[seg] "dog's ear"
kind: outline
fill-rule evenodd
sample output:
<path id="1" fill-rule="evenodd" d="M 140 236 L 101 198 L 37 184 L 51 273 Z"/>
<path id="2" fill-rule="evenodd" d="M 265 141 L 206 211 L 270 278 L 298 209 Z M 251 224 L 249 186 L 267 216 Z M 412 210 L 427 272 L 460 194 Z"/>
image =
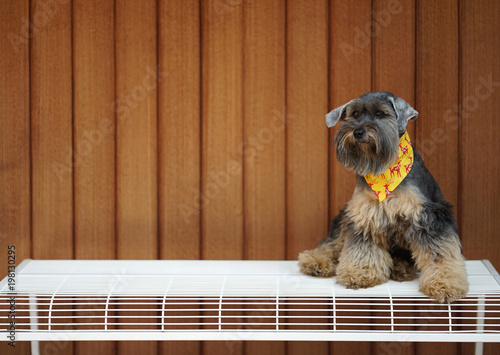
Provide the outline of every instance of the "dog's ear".
<path id="1" fill-rule="evenodd" d="M 394 97 L 388 97 L 389 101 L 390 101 L 395 112 L 398 124 L 398 129 L 400 133 L 405 132 L 408 121 L 416 119 L 418 116 L 418 112 L 412 107 L 404 100 L 398 97 L 392 98 Z"/>
<path id="2" fill-rule="evenodd" d="M 350 103 L 347 103 L 333 110 L 326 115 L 326 123 L 328 127 L 329 128 L 330 128 L 336 125 L 338 121 L 346 116 L 346 106 Z"/>

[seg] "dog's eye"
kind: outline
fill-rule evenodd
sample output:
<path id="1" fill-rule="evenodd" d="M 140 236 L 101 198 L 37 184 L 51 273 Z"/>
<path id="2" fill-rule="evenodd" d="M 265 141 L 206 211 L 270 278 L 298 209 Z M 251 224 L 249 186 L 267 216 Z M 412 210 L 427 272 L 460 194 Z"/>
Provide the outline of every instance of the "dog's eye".
<path id="1" fill-rule="evenodd" d="M 376 114 L 376 116 L 381 117 L 385 116 L 385 113 L 382 111 L 377 111 Z"/>
<path id="2" fill-rule="evenodd" d="M 354 111 L 352 114 L 352 115 L 354 118 L 358 118 L 360 115 L 359 111 Z"/>

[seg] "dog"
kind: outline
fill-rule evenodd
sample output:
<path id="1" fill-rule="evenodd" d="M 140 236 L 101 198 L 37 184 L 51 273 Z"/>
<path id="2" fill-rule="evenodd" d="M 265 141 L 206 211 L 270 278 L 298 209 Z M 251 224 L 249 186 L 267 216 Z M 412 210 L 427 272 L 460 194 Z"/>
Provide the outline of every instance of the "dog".
<path id="1" fill-rule="evenodd" d="M 337 282 L 351 289 L 366 288 L 385 283 L 389 278 L 399 281 L 413 280 L 419 276 L 419 288 L 422 293 L 439 302 L 453 302 L 466 296 L 468 289 L 468 282 L 457 225 L 450 204 L 445 200 L 437 183 L 425 166 L 423 160 L 411 143 L 406 128 L 408 122 L 417 118 L 418 112 L 405 101 L 389 92 L 369 92 L 335 109 L 326 115 L 326 123 L 330 128 L 341 122 L 334 140 L 337 159 L 344 167 L 356 173 L 356 186 L 352 197 L 343 210 L 334 218 L 328 235 L 316 249 L 305 251 L 299 254 L 299 268 L 304 274 L 321 277 L 337 276 Z"/>

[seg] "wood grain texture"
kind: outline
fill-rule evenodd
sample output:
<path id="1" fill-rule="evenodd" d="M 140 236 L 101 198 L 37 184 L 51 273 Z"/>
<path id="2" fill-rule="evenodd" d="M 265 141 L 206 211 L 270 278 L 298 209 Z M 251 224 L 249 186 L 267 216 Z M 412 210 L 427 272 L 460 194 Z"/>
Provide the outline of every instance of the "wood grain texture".
<path id="1" fill-rule="evenodd" d="M 115 163 L 115 119 L 114 104 L 115 100 L 114 31 L 114 2 L 110 0 L 73 1 L 73 45 L 74 109 L 74 150 L 75 252 L 75 259 L 116 259 Z M 114 354 L 116 350 L 116 342 L 80 342 L 76 344 L 76 354 L 98 353 L 105 354 Z"/>
<path id="2" fill-rule="evenodd" d="M 122 0 L 115 0 L 115 34 L 116 99 L 115 103 L 116 117 L 116 177 L 117 199 L 117 259 L 156 259 L 158 254 L 157 157 L 157 92 L 158 82 L 164 80 L 157 71 L 156 39 L 157 27 L 157 7 L 156 0 L 137 2 Z M 158 354 L 158 342 L 117 342 L 117 353 L 122 354 Z M 121 319 L 125 323 L 137 322 L 137 319 Z M 157 329 L 157 321 L 153 318 L 151 329 Z M 124 306 L 124 308 L 134 308 L 134 306 Z M 152 313 L 143 313 L 144 317 Z M 152 303 L 151 308 L 156 308 Z"/>
<path id="3" fill-rule="evenodd" d="M 0 24 L 0 69 L 2 73 L 0 77 L 0 185 L 2 189 L 0 200 L 0 261 L 3 268 L 3 274 L 6 275 L 8 262 L 8 245 L 15 245 L 16 257 L 16 266 L 23 260 L 31 256 L 31 244 L 30 235 L 31 231 L 30 214 L 31 201 L 30 180 L 30 121 L 29 100 L 29 29 L 26 24 L 29 20 L 29 1 L 1 1 L 0 6 L 2 17 Z M 29 343 L 22 343 L 16 342 L 15 354 L 30 354 Z"/>
<path id="4" fill-rule="evenodd" d="M 330 33 L 330 72 L 329 83 L 330 105 L 327 112 L 371 90 L 371 38 L 370 34 L 371 14 L 371 2 L 356 3 L 337 0 L 330 0 Z M 337 162 L 333 145 L 333 139 L 336 132 L 336 128 L 329 129 L 330 163 L 329 185 L 330 189 L 330 220 L 340 211 L 351 198 L 355 185 L 355 175 L 347 170 Z M 367 355 L 371 353 L 370 343 L 358 342 L 331 342 L 330 347 L 330 353 L 337 354 L 349 353 Z"/>
<path id="5" fill-rule="evenodd" d="M 245 217 L 245 259 L 277 260 L 285 258 L 285 124 L 283 120 L 285 105 L 285 17 L 285 4 L 282 0 L 270 2 L 260 0 L 244 1 L 244 76 L 243 97 L 244 137 L 243 158 Z"/>
<path id="6" fill-rule="evenodd" d="M 58 5 L 49 13 L 39 0 L 31 2 L 31 19 L 44 15 L 53 15 L 45 26 L 41 26 L 31 42 L 30 64 L 31 68 L 31 130 L 32 162 L 32 185 L 33 195 L 32 199 L 33 259 L 71 259 L 73 255 L 73 173 L 71 156 L 72 144 L 72 93 L 71 4 Z"/>
<path id="7" fill-rule="evenodd" d="M 164 80 L 157 71 L 156 54 L 156 0 L 144 1 L 140 3 L 116 0 L 116 56 L 116 121 L 117 207 L 117 251 L 119 259 L 156 259 L 158 254 L 157 239 L 157 93 L 158 82 Z"/>
<path id="8" fill-rule="evenodd" d="M 489 259 L 497 269 L 500 269 L 500 249 L 497 238 L 500 222 L 498 215 L 500 205 L 498 197 L 500 193 L 499 185 L 496 180 L 500 174 L 500 164 L 497 157 L 496 135 L 500 128 L 500 123 L 496 114 L 496 108 L 500 99 L 500 67 L 497 62 L 500 55 L 500 38 L 492 34 L 497 32 L 500 19 L 500 3 L 496 1 L 460 1 L 460 44 L 461 48 L 460 87 L 460 107 L 458 115 L 452 114 L 450 120 L 459 124 L 460 144 L 460 192 L 459 201 L 461 237 L 465 256 L 470 259 Z M 484 344 L 484 354 L 496 354 L 500 352 L 500 344 Z M 462 354 L 472 354 L 473 348 L 469 345 L 462 345 Z"/>
<path id="9" fill-rule="evenodd" d="M 446 198 L 455 206 L 458 202 L 458 126 L 447 122 L 447 113 L 457 107 L 458 99 L 458 64 L 459 60 L 458 45 L 458 4 L 452 0 L 436 2 L 430 1 L 419 1 L 417 9 L 417 44 L 416 106 L 419 112 L 419 117 L 417 123 L 417 137 L 416 146 L 426 165 L 438 182 Z"/>
<path id="10" fill-rule="evenodd" d="M 243 83 L 243 31 L 242 24 L 243 16 L 242 5 L 221 9 L 217 1 L 202 2 L 202 126 L 202 195 L 201 199 L 202 221 L 202 258 L 207 259 L 241 259 L 243 255 L 243 180 L 241 172 L 243 167 L 242 155 L 243 131 L 242 109 L 243 97 L 242 93 Z"/>
<path id="11" fill-rule="evenodd" d="M 200 113 L 200 10 L 198 1 L 159 1 L 158 8 L 159 33 L 158 38 L 159 71 L 166 79 L 160 83 L 158 88 L 159 140 L 158 145 L 159 153 L 159 175 L 160 213 L 159 217 L 161 248 L 161 259 L 200 259 L 200 230 L 200 142 L 201 136 Z"/>
<path id="12" fill-rule="evenodd" d="M 328 2 L 319 1 L 312 4 L 306 1 L 296 1 L 288 4 L 287 11 L 287 174 L 287 259 L 295 259 L 299 252 L 316 246 L 319 240 L 326 236 L 328 224 L 328 153 L 328 130 L 323 117 L 328 109 Z"/>
<path id="13" fill-rule="evenodd" d="M 415 58 L 415 0 L 405 1 L 391 1 L 373 0 L 372 24 L 370 32 L 372 37 L 373 55 L 373 70 L 372 74 L 373 84 L 373 90 L 383 90 L 390 91 L 412 104 L 414 100 Z"/>
<path id="14" fill-rule="evenodd" d="M 287 191 L 287 259 L 296 259 L 301 251 L 317 247 L 319 240 L 327 236 L 328 218 L 328 131 L 323 118 L 328 108 L 328 1 L 295 1 L 287 3 L 286 19 L 287 23 L 287 105 L 286 109 L 287 157 L 286 163 Z M 288 342 L 287 347 L 287 354 L 328 354 L 328 342 Z"/>
<path id="15" fill-rule="evenodd" d="M 2 72 L 0 82 L 2 95 L 0 95 L 0 108 L 3 117 L 0 121 L 0 147 L 1 161 L 0 180 L 2 188 L 2 197 L 0 201 L 0 241 L 3 251 L 7 250 L 7 245 L 15 245 L 17 265 L 25 258 L 30 258 L 31 241 L 30 236 L 31 229 L 30 220 L 30 148 L 29 73 L 29 55 L 28 34 L 24 37 L 23 21 L 29 20 L 29 9 L 27 0 L 14 3 L 4 1 L 0 4 L 2 12 L 5 16 L 0 25 L 2 35 L 0 39 L 1 49 L 0 53 Z M 7 252 L 2 252 L 0 256 L 3 265 L 7 265 Z"/>
<path id="16" fill-rule="evenodd" d="M 115 116 L 113 108 L 115 100 L 114 57 L 114 4 L 112 0 L 94 0 L 92 1 L 76 1 L 73 5 L 73 13 L 74 29 L 73 33 L 74 77 L 74 150 L 75 178 L 75 244 L 76 258 L 102 259 L 115 257 Z"/>
<path id="17" fill-rule="evenodd" d="M 202 20 L 202 159 L 201 167 L 202 171 L 201 207 L 202 219 L 202 239 L 201 243 L 203 259 L 242 259 L 244 243 L 243 160 L 242 156 L 243 134 L 243 1 L 227 2 L 214 0 L 202 2 L 201 12 Z M 206 342 L 202 344 L 202 354 L 229 354 L 233 355 L 243 353 L 243 343 L 235 340 L 231 342 Z"/>
<path id="18" fill-rule="evenodd" d="M 52 7 L 46 7 L 45 3 L 37 0 L 31 2 L 30 16 L 33 23 L 36 19 L 47 18 L 46 26 L 40 26 L 31 41 L 30 65 L 31 79 L 31 136 L 32 158 L 32 223 L 33 259 L 73 259 L 73 172 L 71 155 L 72 143 L 72 60 L 71 41 L 72 25 L 71 4 L 62 4 L 54 3 Z M 54 354 L 73 354 L 73 344 L 68 342 L 40 342 L 41 353 Z M 71 316 L 71 312 L 65 312 L 60 316 Z M 65 320 L 54 320 L 59 323 Z"/>
<path id="19" fill-rule="evenodd" d="M 468 258 L 490 258 L 498 269 L 500 267 L 498 263 L 500 251 L 494 237 L 499 226 L 498 211 L 500 206 L 498 200 L 498 184 L 492 182 L 493 177 L 499 176 L 500 168 L 494 147 L 496 130 L 499 126 L 499 122 L 492 113 L 500 96 L 499 84 L 500 78 L 500 69 L 496 60 L 500 53 L 499 38 L 490 36 L 500 15 L 500 8 L 497 2 L 482 1 L 473 3 L 461 1 L 461 24 L 460 33 L 462 50 L 460 108 L 459 116 L 461 147 L 460 155 L 461 159 L 461 222 L 464 251 Z M 487 37 L 488 41 L 481 40 Z"/>

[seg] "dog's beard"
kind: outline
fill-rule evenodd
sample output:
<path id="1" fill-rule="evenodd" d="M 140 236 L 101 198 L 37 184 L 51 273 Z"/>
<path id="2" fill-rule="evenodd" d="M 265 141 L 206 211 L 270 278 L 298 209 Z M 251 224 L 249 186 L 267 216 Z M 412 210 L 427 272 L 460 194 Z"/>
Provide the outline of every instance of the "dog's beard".
<path id="1" fill-rule="evenodd" d="M 334 141 L 336 148 L 337 159 L 343 166 L 359 175 L 365 176 L 371 173 L 378 175 L 386 171 L 389 167 L 393 165 L 398 156 L 398 151 L 399 137 L 397 127 L 389 123 L 382 123 L 365 125 L 365 136 L 362 142 L 358 141 L 353 135 L 353 131 L 357 127 L 349 121 L 341 125 Z"/>

